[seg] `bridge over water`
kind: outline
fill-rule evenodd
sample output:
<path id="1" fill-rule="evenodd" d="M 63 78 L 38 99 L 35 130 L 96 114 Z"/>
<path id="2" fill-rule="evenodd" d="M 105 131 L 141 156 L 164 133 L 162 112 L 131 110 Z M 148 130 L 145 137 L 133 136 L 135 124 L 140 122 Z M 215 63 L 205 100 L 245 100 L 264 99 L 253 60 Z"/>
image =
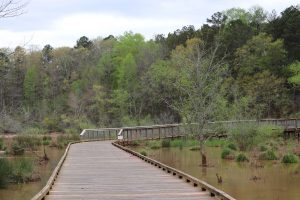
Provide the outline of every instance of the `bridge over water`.
<path id="1" fill-rule="evenodd" d="M 196 178 L 140 154 L 120 145 L 113 141 L 117 139 L 124 141 L 164 138 L 183 136 L 188 133 L 184 124 L 170 124 L 166 125 L 114 128 L 92 129 L 86 129 L 81 134 L 82 141 L 73 144 L 69 144 L 64 155 L 55 169 L 47 184 L 32 200 L 37 200 L 44 199 L 48 200 L 59 199 L 104 199 L 145 199 L 180 200 L 184 199 L 189 200 L 202 200 L 211 199 L 234 200 L 231 196 Z M 241 122 L 245 123 L 272 124 L 283 126 L 286 131 L 290 132 L 291 130 L 298 134 L 298 123 L 300 126 L 300 120 L 277 120 L 262 120 L 258 121 L 254 120 L 241 121 L 211 122 L 211 124 L 220 123 L 231 126 Z"/>

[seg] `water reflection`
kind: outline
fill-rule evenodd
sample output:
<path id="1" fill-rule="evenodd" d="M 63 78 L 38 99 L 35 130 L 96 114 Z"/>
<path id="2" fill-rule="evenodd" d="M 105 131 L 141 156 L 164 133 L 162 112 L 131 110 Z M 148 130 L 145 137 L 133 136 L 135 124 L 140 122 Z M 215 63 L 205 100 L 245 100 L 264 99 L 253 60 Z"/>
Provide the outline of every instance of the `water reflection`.
<path id="1" fill-rule="evenodd" d="M 31 183 L 23 184 L 13 184 L 9 185 L 6 189 L 0 189 L 0 200 L 23 200 L 30 199 L 44 187 L 48 180 L 52 172 L 53 171 L 64 152 L 64 149 L 60 150 L 56 148 L 47 148 L 46 150 L 47 154 L 50 159 L 48 163 L 45 165 L 40 165 L 36 166 L 36 169 L 39 173 L 41 177 L 41 181 Z"/>
<path id="2" fill-rule="evenodd" d="M 234 161 L 223 160 L 220 158 L 221 152 L 221 148 L 207 148 L 208 158 L 210 167 L 205 168 L 200 166 L 200 155 L 198 151 L 190 151 L 188 147 L 181 150 L 178 148 L 163 148 L 156 150 L 148 150 L 148 155 L 166 164 L 181 170 L 198 178 L 204 180 L 210 184 L 228 193 L 237 199 L 250 200 L 256 199 L 273 200 L 282 199 L 299 200 L 300 195 L 300 191 L 298 188 L 300 184 L 300 168 L 299 164 L 287 165 L 272 161 L 260 163 L 256 165 L 252 165 L 249 163 L 238 163 Z M 216 173 L 222 176 L 223 181 L 220 185 L 217 180 Z M 136 149 L 135 150 L 140 151 L 140 149 Z"/>

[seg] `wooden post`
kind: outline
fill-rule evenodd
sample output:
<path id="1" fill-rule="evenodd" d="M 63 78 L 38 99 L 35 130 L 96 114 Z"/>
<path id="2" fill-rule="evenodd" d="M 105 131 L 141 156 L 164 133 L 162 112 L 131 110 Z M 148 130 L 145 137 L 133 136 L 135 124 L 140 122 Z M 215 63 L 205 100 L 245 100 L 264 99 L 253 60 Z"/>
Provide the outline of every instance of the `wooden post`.
<path id="1" fill-rule="evenodd" d="M 154 139 L 154 131 L 152 127 L 151 129 L 152 135 L 152 139 Z"/>
<path id="2" fill-rule="evenodd" d="M 148 132 L 146 127 L 145 132 L 146 139 L 148 139 Z"/>
<path id="3" fill-rule="evenodd" d="M 172 125 L 171 130 L 172 139 L 174 136 L 174 131 L 173 133 L 174 130 Z"/>
<path id="4" fill-rule="evenodd" d="M 158 130 L 159 134 L 159 140 L 161 137 L 161 130 L 159 126 Z"/>
<path id="5" fill-rule="evenodd" d="M 108 129 L 109 133 L 109 141 L 111 138 L 111 131 L 109 130 Z"/>

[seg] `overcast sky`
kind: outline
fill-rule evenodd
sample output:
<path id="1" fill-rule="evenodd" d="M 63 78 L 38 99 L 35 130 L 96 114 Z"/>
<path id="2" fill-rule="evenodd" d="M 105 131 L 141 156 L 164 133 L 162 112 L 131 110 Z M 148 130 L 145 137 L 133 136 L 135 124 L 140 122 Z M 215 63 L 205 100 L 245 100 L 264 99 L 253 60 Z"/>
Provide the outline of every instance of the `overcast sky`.
<path id="1" fill-rule="evenodd" d="M 65 0 L 30 0 L 25 14 L 17 17 L 11 18 L 0 19 L 0 47 L 9 47 L 13 48 L 18 45 L 38 45 L 41 49 L 44 45 L 49 44 L 55 47 L 64 46 L 74 46 L 77 39 L 84 35 L 92 39 L 100 36 L 105 37 L 111 34 L 117 36 L 122 34 L 126 31 L 130 31 L 143 34 L 147 39 L 151 39 L 156 34 L 166 34 L 186 25 L 193 25 L 198 29 L 213 13 L 235 7 L 247 9 L 258 4 L 270 12 L 274 9 L 279 13 L 283 10 L 291 5 L 296 5 L 300 0 L 150 0 Z"/>

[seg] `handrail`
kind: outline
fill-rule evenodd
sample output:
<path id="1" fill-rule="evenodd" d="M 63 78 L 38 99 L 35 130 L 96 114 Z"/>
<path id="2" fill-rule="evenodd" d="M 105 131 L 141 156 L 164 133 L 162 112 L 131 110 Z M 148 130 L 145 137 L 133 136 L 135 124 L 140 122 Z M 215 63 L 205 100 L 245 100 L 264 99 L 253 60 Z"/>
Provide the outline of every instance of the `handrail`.
<path id="1" fill-rule="evenodd" d="M 80 137 L 84 139 L 95 139 L 101 137 L 113 139 L 118 138 L 122 140 L 126 139 L 127 141 L 137 139 L 136 137 L 132 138 L 133 134 L 137 135 L 138 131 L 139 132 L 141 139 L 148 139 L 147 137 L 147 131 L 152 130 L 152 139 L 154 139 L 153 134 L 154 129 L 161 129 L 166 131 L 173 128 L 178 127 L 177 135 L 174 135 L 172 129 L 172 137 L 176 137 L 186 135 L 186 131 L 178 129 L 187 125 L 197 125 L 197 123 L 189 123 L 191 124 L 183 123 L 178 123 L 176 124 L 165 124 L 161 125 L 141 126 L 126 127 L 116 128 L 111 128 L 89 129 L 85 129 L 81 132 Z M 238 123 L 246 123 L 269 124 L 273 124 L 284 127 L 287 131 L 288 130 L 298 129 L 300 124 L 300 119 L 263 119 L 259 120 L 242 120 L 220 121 L 208 122 L 209 125 L 218 124 L 223 124 L 231 126 Z M 111 138 L 111 131 L 115 131 L 115 138 Z M 142 136 L 142 131 L 146 132 L 144 134 L 146 137 Z M 162 137 L 160 135 L 155 138 L 158 139 Z M 164 134 L 163 138 L 170 137 L 165 135 Z M 178 133 L 181 131 L 183 134 Z M 106 134 L 109 133 L 109 136 Z M 127 139 L 125 136 L 126 133 Z"/>

